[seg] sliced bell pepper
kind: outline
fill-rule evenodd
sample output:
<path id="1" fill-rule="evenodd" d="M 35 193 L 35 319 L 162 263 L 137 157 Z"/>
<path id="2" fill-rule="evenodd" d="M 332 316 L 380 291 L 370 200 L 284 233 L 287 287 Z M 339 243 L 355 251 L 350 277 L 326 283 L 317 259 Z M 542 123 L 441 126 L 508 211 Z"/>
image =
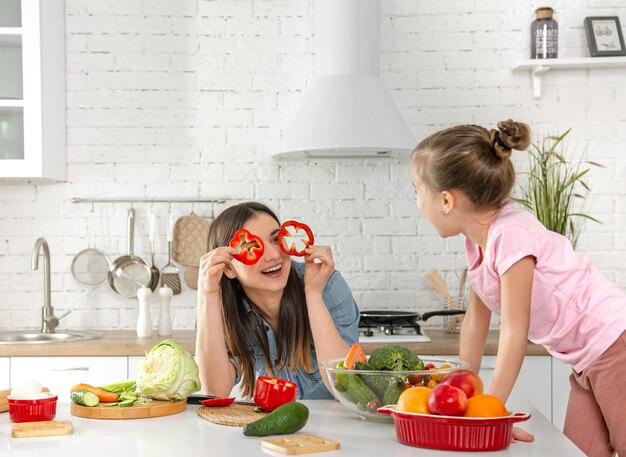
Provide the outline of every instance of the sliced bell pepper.
<path id="1" fill-rule="evenodd" d="M 280 248 L 285 254 L 293 256 L 306 256 L 305 249 L 314 244 L 314 236 L 309 226 L 303 223 L 294 220 L 290 220 L 283 223 L 278 234 L 278 240 Z"/>
<path id="2" fill-rule="evenodd" d="M 266 411 L 272 411 L 283 404 L 296 400 L 297 390 L 297 385 L 290 381 L 282 379 L 265 376 L 259 376 L 255 384 L 254 393 L 254 400 L 255 404 Z"/>
<path id="3" fill-rule="evenodd" d="M 227 398 L 220 398 L 208 399 L 200 400 L 200 403 L 205 406 L 214 407 L 223 407 L 227 406 L 231 404 L 235 401 L 235 397 L 231 397 Z"/>
<path id="4" fill-rule="evenodd" d="M 261 239 L 255 235 L 244 229 L 237 231 L 229 243 L 229 246 L 239 250 L 233 257 L 245 265 L 253 265 L 261 258 L 264 252 L 264 245 Z"/>

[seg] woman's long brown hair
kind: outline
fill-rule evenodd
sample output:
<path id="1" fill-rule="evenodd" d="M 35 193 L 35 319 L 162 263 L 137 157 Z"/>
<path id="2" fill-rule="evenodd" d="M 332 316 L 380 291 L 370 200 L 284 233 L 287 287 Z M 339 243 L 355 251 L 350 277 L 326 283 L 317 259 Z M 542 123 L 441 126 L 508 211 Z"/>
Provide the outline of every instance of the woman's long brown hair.
<path id="1" fill-rule="evenodd" d="M 230 356 L 234 359 L 238 371 L 242 377 L 242 387 L 243 395 L 249 397 L 253 395 L 255 380 L 255 354 L 247 345 L 250 337 L 263 352 L 266 369 L 270 375 L 275 376 L 275 369 L 281 371 L 287 367 L 294 371 L 299 366 L 308 372 L 312 371 L 311 349 L 313 340 L 309 322 L 303 284 L 294 268 L 291 268 L 286 286 L 281 299 L 278 324 L 276 331 L 277 359 L 271 360 L 265 324 L 257 307 L 246 295 L 238 280 L 223 276 L 220 284 L 225 334 Z M 262 213 L 268 214 L 280 224 L 278 217 L 270 208 L 258 202 L 246 202 L 226 209 L 212 222 L 209 233 L 208 242 L 209 251 L 221 246 L 226 246 L 234 235 L 246 222 Z M 250 305 L 251 312 L 247 311 L 243 302 L 244 298 Z"/>

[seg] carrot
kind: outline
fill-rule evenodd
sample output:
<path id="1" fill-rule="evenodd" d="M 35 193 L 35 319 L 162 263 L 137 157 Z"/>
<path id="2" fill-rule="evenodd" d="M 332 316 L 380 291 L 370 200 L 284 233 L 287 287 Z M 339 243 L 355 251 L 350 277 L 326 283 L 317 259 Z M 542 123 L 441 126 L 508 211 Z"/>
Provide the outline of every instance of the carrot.
<path id="1" fill-rule="evenodd" d="M 71 392 L 74 392 L 78 390 L 84 390 L 89 391 L 93 393 L 98 396 L 100 402 L 105 403 L 110 403 L 115 402 L 119 400 L 120 395 L 115 393 L 109 392 L 104 390 L 84 383 L 81 383 L 76 385 L 71 388 Z"/>
<path id="2" fill-rule="evenodd" d="M 350 349 L 344 361 L 344 367 L 351 370 L 355 368 L 355 363 L 360 362 L 367 363 L 367 359 L 365 354 L 361 346 L 358 342 L 355 342 Z"/>

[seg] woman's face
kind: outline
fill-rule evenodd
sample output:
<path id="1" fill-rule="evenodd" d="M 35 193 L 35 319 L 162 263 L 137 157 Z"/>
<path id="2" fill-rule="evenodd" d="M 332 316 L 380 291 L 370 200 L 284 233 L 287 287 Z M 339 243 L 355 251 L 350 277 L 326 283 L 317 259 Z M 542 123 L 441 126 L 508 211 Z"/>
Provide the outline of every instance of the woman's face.
<path id="1" fill-rule="evenodd" d="M 264 245 L 264 254 L 257 263 L 248 266 L 236 260 L 231 261 L 231 266 L 243 288 L 249 296 L 270 291 L 282 291 L 286 286 L 291 266 L 290 256 L 283 253 L 279 247 L 277 236 L 281 226 L 268 213 L 260 212 L 240 227 L 261 238 Z"/>

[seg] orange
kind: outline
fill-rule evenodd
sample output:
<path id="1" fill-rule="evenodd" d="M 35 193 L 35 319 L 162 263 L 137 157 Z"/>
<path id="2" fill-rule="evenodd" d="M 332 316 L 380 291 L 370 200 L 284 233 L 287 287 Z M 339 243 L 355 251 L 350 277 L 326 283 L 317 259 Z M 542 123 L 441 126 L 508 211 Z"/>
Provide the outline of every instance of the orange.
<path id="1" fill-rule="evenodd" d="M 487 394 L 480 394 L 472 397 L 467 400 L 467 408 L 464 416 L 469 417 L 500 417 L 509 415 L 503 402 L 498 397 Z"/>
<path id="2" fill-rule="evenodd" d="M 402 392 L 397 402 L 396 409 L 400 411 L 425 414 L 430 414 L 427 404 L 429 394 L 431 390 L 430 388 L 422 386 L 415 386 L 407 389 Z"/>

